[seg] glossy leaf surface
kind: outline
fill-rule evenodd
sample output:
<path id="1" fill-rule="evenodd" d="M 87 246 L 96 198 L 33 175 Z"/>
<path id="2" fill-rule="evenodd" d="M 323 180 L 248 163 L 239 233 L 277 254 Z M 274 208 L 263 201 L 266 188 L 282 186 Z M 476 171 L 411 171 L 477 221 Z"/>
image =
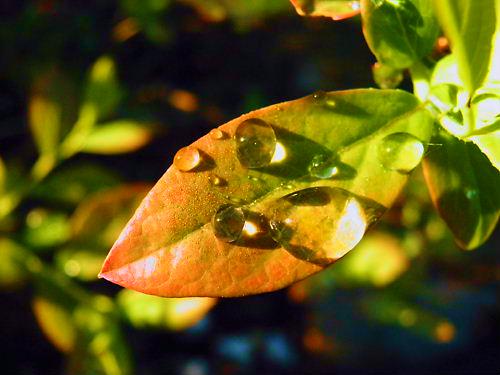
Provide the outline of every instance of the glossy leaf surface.
<path id="1" fill-rule="evenodd" d="M 432 9 L 431 0 L 362 0 L 362 7 L 363 31 L 370 49 L 381 63 L 400 69 L 407 68 L 430 52 L 438 35 L 439 28 Z"/>
<path id="2" fill-rule="evenodd" d="M 297 100 L 279 104 L 255 111 L 229 122 L 192 144 L 179 160 L 175 159 L 173 164 L 147 196 L 114 245 L 103 267 L 100 276 L 123 286 L 143 292 L 163 296 L 236 296 L 266 292 L 281 288 L 320 270 L 323 266 L 286 251 L 269 237 L 262 213 L 268 213 L 283 203 L 282 197 L 306 188 L 319 187 L 318 191 L 336 191 L 338 196 L 351 195 L 350 213 L 357 216 L 360 202 L 369 202 L 380 211 L 392 204 L 407 180 L 406 167 L 415 167 L 425 146 L 421 144 L 429 139 L 433 126 L 432 119 L 414 96 L 401 91 L 368 89 L 316 94 Z M 263 123 L 272 127 L 276 136 L 276 151 L 269 165 L 254 169 L 246 169 L 238 159 L 242 138 L 237 141 L 233 137 L 249 119 L 256 127 Z M 214 234 L 212 216 L 228 203 L 242 207 L 252 220 L 243 229 L 248 236 L 232 243 L 219 240 Z M 335 168 L 327 169 L 334 174 L 326 176 L 310 165 L 319 161 L 318 154 L 323 161 L 335 160 Z M 304 238 L 312 242 L 325 235 L 305 221 L 300 231 L 309 232 Z M 316 213 L 326 214 L 320 193 L 318 201 L 310 204 L 319 206 L 317 211 L 307 207 L 307 214 L 318 220 Z M 365 231 L 366 221 L 361 228 L 342 222 L 346 231 Z M 257 141 L 245 149 L 250 156 Z M 294 209 L 294 199 L 287 197 L 289 208 Z M 400 144 L 401 135 L 413 142 Z M 269 134 L 265 126 L 257 130 L 262 134 Z"/>
<path id="3" fill-rule="evenodd" d="M 473 249 L 485 242 L 494 230 L 500 214 L 500 175 L 476 146 L 469 142 L 463 142 L 443 132 L 432 141 L 439 145 L 430 150 L 424 161 L 424 170 L 427 184 L 434 204 L 438 210 L 440 215 L 446 222 L 453 233 L 458 244 L 464 249 Z"/>
<path id="4" fill-rule="evenodd" d="M 452 51 L 457 57 L 459 72 L 461 78 L 469 92 L 472 92 L 480 86 L 489 72 L 493 48 L 492 38 L 497 27 L 495 18 L 499 12 L 494 9 L 500 5 L 497 0 L 433 0 L 438 18 L 443 29 L 451 44 Z"/>

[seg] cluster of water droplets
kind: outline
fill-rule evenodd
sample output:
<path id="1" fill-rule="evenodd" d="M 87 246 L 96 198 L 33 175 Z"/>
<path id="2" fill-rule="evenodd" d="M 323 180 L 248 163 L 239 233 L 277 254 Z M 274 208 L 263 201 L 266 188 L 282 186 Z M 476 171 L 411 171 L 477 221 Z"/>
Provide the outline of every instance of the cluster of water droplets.
<path id="1" fill-rule="evenodd" d="M 221 205 L 212 218 L 212 228 L 217 239 L 224 242 L 243 244 L 249 246 L 252 240 L 267 237 L 298 258 L 318 264 L 327 264 L 343 256 L 358 244 L 370 224 L 381 216 L 384 207 L 366 198 L 358 196 L 344 189 L 325 186 L 318 186 L 297 190 L 269 202 L 261 212 L 253 212 L 243 207 L 244 202 L 228 196 L 227 201 L 232 203 Z M 236 128 L 233 139 L 238 160 L 243 167 L 250 169 L 259 169 L 267 167 L 271 164 L 285 160 L 287 156 L 287 149 L 279 142 L 273 127 L 262 119 L 250 118 L 241 122 Z M 377 150 L 377 156 L 381 164 L 385 169 L 399 173 L 408 173 L 420 163 L 424 153 L 424 146 L 419 139 L 408 133 L 399 132 L 388 135 L 380 141 Z M 318 154 L 311 158 L 305 177 L 321 180 L 336 179 L 342 171 L 343 166 L 337 153 Z M 189 146 L 182 149 L 175 155 L 174 164 L 179 171 L 186 172 L 196 171 L 202 162 L 202 153 L 195 147 Z M 312 96 L 318 103 L 328 108 L 334 108 L 336 104 L 326 93 L 318 92 Z M 220 176 L 210 172 L 208 179 L 211 185 L 216 187 L 226 186 L 226 181 Z M 226 133 L 219 129 L 214 129 L 208 134 L 211 139 L 219 141 L 227 138 Z M 260 182 L 260 178 L 248 175 L 250 181 Z M 288 183 L 286 190 L 294 188 Z"/>

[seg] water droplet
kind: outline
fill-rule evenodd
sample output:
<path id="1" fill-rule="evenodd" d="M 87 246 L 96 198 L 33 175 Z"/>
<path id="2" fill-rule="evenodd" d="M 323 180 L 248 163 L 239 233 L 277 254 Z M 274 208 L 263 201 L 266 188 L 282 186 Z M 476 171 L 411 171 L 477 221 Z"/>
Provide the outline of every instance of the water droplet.
<path id="1" fill-rule="evenodd" d="M 174 158 L 174 166 L 179 170 L 185 172 L 194 170 L 201 163 L 202 159 L 201 155 L 198 149 L 193 147 L 189 146 L 181 149 L 177 152 Z"/>
<path id="2" fill-rule="evenodd" d="M 220 140 L 224 138 L 225 137 L 225 133 L 219 129 L 217 128 L 213 128 L 209 133 L 210 138 L 216 140 Z"/>
<path id="3" fill-rule="evenodd" d="M 269 225 L 273 239 L 295 256 L 301 259 L 321 264 L 327 264 L 343 256 L 358 244 L 362 238 L 368 226 L 383 213 L 384 208 L 375 202 L 355 195 L 343 189 L 327 187 L 314 187 L 301 190 L 287 195 L 277 200 L 272 204 L 266 214 L 269 219 Z"/>
<path id="4" fill-rule="evenodd" d="M 216 237 L 220 240 L 231 243 L 237 241 L 241 236 L 245 223 L 245 215 L 242 209 L 233 205 L 227 204 L 220 207 L 213 217 L 212 220 L 212 226 Z"/>
<path id="5" fill-rule="evenodd" d="M 226 184 L 226 181 L 220 177 L 214 174 L 212 174 L 208 176 L 209 180 L 209 181 L 212 186 L 218 186 L 218 187 L 222 186 Z"/>
<path id="6" fill-rule="evenodd" d="M 247 179 L 253 182 L 260 182 L 261 180 L 260 178 L 255 176 L 249 175 L 247 175 Z"/>
<path id="7" fill-rule="evenodd" d="M 378 157 L 380 161 L 385 168 L 403 173 L 410 173 L 420 162 L 424 154 L 424 145 L 418 138 L 408 133 L 394 133 L 387 136 L 380 142 L 378 149 Z"/>
<path id="8" fill-rule="evenodd" d="M 275 151 L 272 157 L 271 162 L 272 163 L 278 163 L 286 159 L 287 154 L 286 150 L 284 146 L 281 142 L 277 142 L 276 144 Z"/>
<path id="9" fill-rule="evenodd" d="M 315 92 L 312 95 L 314 99 L 318 100 L 325 99 L 323 98 L 327 95 L 326 94 L 324 91 L 320 90 Z"/>
<path id="10" fill-rule="evenodd" d="M 237 156 L 240 162 L 244 167 L 251 168 L 261 168 L 270 164 L 276 149 L 276 136 L 272 127 L 264 121 L 256 118 L 252 118 L 244 121 L 238 125 L 234 136 L 236 141 L 237 152 Z"/>
<path id="11" fill-rule="evenodd" d="M 476 198 L 478 195 L 479 194 L 477 189 L 468 188 L 465 190 L 465 194 L 467 198 L 467 199 L 471 200 Z"/>
<path id="12" fill-rule="evenodd" d="M 338 160 L 335 156 L 329 156 L 322 154 L 314 156 L 308 168 L 309 174 L 313 177 L 323 179 L 327 179 L 331 178 L 335 176 L 339 173 Z"/>

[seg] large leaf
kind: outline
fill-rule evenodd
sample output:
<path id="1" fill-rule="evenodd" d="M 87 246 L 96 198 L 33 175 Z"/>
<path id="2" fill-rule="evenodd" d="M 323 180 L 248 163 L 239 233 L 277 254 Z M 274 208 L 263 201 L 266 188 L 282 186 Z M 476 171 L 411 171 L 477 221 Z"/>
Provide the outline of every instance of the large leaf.
<path id="1" fill-rule="evenodd" d="M 484 243 L 494 230 L 500 214 L 500 175 L 476 146 L 469 142 L 463 142 L 443 132 L 432 141 L 439 145 L 429 152 L 424 161 L 424 172 L 433 202 L 453 233 L 458 244 L 465 249 L 473 249 Z"/>
<path id="2" fill-rule="evenodd" d="M 294 201 L 293 197 L 279 199 L 286 195 L 309 187 L 320 187 L 312 191 L 318 200 L 292 207 L 304 207 L 309 217 L 304 219 L 301 230 L 307 233 L 303 238 L 310 247 L 317 239 L 319 246 L 333 228 L 324 225 L 321 220 L 338 220 L 337 226 L 344 225 L 346 240 L 352 237 L 362 237 L 368 218 L 357 222 L 350 219 L 359 218 L 357 205 L 345 205 L 349 212 L 340 216 L 336 212 L 342 207 L 321 205 L 333 190 L 336 198 L 351 197 L 357 202 L 362 202 L 378 213 L 393 203 L 407 179 L 407 174 L 400 172 L 408 167 L 406 172 L 417 165 L 424 147 L 416 138 L 426 142 L 434 128 L 430 115 L 420 107 L 416 97 L 402 91 L 368 89 L 318 94 L 258 110 L 231 121 L 205 136 L 177 154 L 175 162 L 150 192 L 113 247 L 101 271 L 101 277 L 138 291 L 163 296 L 237 296 L 279 289 L 322 269 L 325 264 L 307 260 L 309 255 L 289 252 L 269 238 L 265 220 L 259 213 L 280 214 L 279 205 Z M 231 236 L 233 227 L 223 228 L 216 238 L 211 222 L 213 215 L 227 203 L 237 204 L 249 212 L 243 238 L 232 243 L 218 240 L 225 235 Z M 244 164 L 255 165 L 265 159 L 270 148 L 269 138 L 253 138 L 249 149 L 236 148 L 235 131 L 239 134 L 249 124 L 271 124 L 278 141 L 272 161 L 268 166 L 249 170 Z M 335 167 L 316 170 L 320 158 L 337 154 Z M 263 151 L 249 159 L 247 152 L 252 153 L 254 145 Z M 340 240 L 337 232 L 330 240 Z M 235 219 L 237 224 L 239 211 L 235 209 Z M 188 169 L 194 166 L 190 173 L 177 169 Z M 238 143 L 248 138 L 238 136 Z M 393 143 L 394 138 L 404 141 Z"/>
<path id="3" fill-rule="evenodd" d="M 497 0 L 433 0 L 434 6 L 437 12 L 438 18 L 445 33 L 451 43 L 452 52 L 457 56 L 459 72 L 461 78 L 469 92 L 472 92 L 480 86 L 489 72 L 493 48 L 492 39 L 496 29 L 496 16 L 499 12 L 494 9 L 500 5 Z"/>
<path id="4" fill-rule="evenodd" d="M 439 29 L 433 13 L 430 0 L 362 0 L 362 7 L 363 31 L 370 49 L 381 63 L 400 69 L 408 68 L 430 52 L 437 37 Z"/>

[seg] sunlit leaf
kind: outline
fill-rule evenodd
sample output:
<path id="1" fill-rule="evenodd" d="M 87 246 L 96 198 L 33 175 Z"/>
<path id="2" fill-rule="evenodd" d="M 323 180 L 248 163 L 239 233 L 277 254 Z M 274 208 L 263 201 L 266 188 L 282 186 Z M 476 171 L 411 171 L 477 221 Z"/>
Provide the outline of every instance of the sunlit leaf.
<path id="1" fill-rule="evenodd" d="M 71 375 L 88 374 L 124 375 L 133 373 L 130 350 L 122 333 L 115 314 L 112 312 L 113 304 L 107 297 L 99 296 L 94 306 L 79 306 L 74 313 L 74 321 L 78 329 L 77 342 L 74 350 L 69 357 L 69 361 L 67 369 L 67 373 Z M 98 305 L 103 305 L 100 309 Z"/>
<path id="2" fill-rule="evenodd" d="M 357 15 L 360 11 L 360 1 L 344 0 L 290 0 L 299 15 L 306 16 L 316 16 L 329 17 L 335 20 L 340 20 Z"/>
<path id="3" fill-rule="evenodd" d="M 90 107 L 95 111 L 96 121 L 100 119 L 106 118 L 114 112 L 122 96 L 122 91 L 119 85 L 117 76 L 115 63 L 110 56 L 102 56 L 92 65 L 87 79 L 83 101 L 82 110 L 86 107 Z"/>
<path id="4" fill-rule="evenodd" d="M 411 170 L 418 165 L 433 127 L 432 119 L 414 96 L 401 91 L 367 89 L 328 93 L 320 93 L 294 101 L 275 105 L 247 114 L 224 125 L 177 153 L 173 164 L 148 195 L 111 250 L 101 272 L 101 277 L 138 291 L 164 296 L 236 296 L 279 289 L 318 271 L 348 251 L 361 239 L 368 225 L 390 206 L 404 185 Z M 281 214 L 293 216 L 293 222 L 301 236 L 286 231 L 287 220 Z M 270 229 L 267 220 L 274 218 L 275 227 Z M 329 247 L 325 239 L 336 244 Z M 325 255 L 318 248 L 331 252 Z"/>
<path id="5" fill-rule="evenodd" d="M 148 295 L 129 290 L 122 290 L 118 295 L 117 302 L 126 318 L 133 326 L 140 328 L 164 328 L 172 330 L 183 330 L 193 326 L 201 320 L 215 304 L 217 300 L 213 298 L 203 297 L 181 298 L 162 298 L 155 296 Z"/>
<path id="6" fill-rule="evenodd" d="M 23 283 L 28 275 L 24 263 L 27 259 L 26 254 L 26 250 L 13 241 L 7 238 L 0 238 L 0 289 L 11 289 Z"/>
<path id="7" fill-rule="evenodd" d="M 23 235 L 23 241 L 28 245 L 32 247 L 49 247 L 59 245 L 67 241 L 70 235 L 70 227 L 68 218 L 64 213 L 53 212 L 40 208 L 35 208 L 28 213 L 26 217 L 26 226 Z"/>
<path id="8" fill-rule="evenodd" d="M 338 266 L 339 270 L 333 271 L 338 274 L 340 278 L 344 278 L 351 286 L 362 284 L 372 285 L 378 287 L 386 286 L 395 280 L 408 269 L 409 265 L 408 259 L 402 248 L 397 238 L 387 233 L 373 232 L 365 237 L 356 249 L 342 262 Z"/>
<path id="9" fill-rule="evenodd" d="M 431 4 L 431 0 L 361 0 L 362 8 L 363 30 L 367 43 L 379 62 L 400 69 L 408 68 L 430 52 L 438 35 L 439 29 Z"/>
<path id="10" fill-rule="evenodd" d="M 69 130 L 76 119 L 76 107 L 77 99 L 74 88 L 68 79 L 55 69 L 40 76 L 34 85 L 28 107 L 29 123 L 32 134 L 39 151 L 41 154 L 52 155 L 56 153 L 60 141 Z"/>
<path id="11" fill-rule="evenodd" d="M 485 242 L 494 230 L 500 214 L 500 175 L 476 146 L 469 142 L 463 142 L 443 132 L 432 141 L 437 144 L 428 154 L 424 160 L 424 170 L 427 183 L 434 204 L 453 233 L 458 244 L 465 249 L 473 249 Z"/>
<path id="12" fill-rule="evenodd" d="M 73 277 L 83 281 L 92 281 L 96 279 L 102 265 L 105 255 L 101 249 L 95 249 L 83 247 L 84 248 L 72 247 L 68 247 L 57 252 L 55 259 L 56 266 L 66 274 L 71 277 Z"/>
<path id="13" fill-rule="evenodd" d="M 133 184 L 129 185 L 124 185 L 97 193 L 80 204 L 75 211 L 71 219 L 71 223 L 73 235 L 72 241 L 83 245 L 86 244 L 93 248 L 104 250 L 111 246 L 122 229 L 150 188 L 150 185 L 144 184 Z"/>
<path id="14" fill-rule="evenodd" d="M 474 136 L 470 138 L 481 150 L 488 158 L 493 166 L 497 168 L 497 172 L 500 172 L 500 131 L 495 131 L 497 132 L 482 135 Z"/>
<path id="15" fill-rule="evenodd" d="M 71 352 L 75 345 L 76 333 L 76 328 L 72 320 L 71 312 L 48 298 L 38 296 L 33 299 L 32 304 L 35 316 L 40 327 L 43 333 L 56 348 L 62 352 L 67 353 Z"/>
<path id="16" fill-rule="evenodd" d="M 82 152 L 101 154 L 117 154 L 131 152 L 140 148 L 149 142 L 152 136 L 152 132 L 151 127 L 129 120 L 121 120 L 100 125 L 94 128 L 88 135 L 82 148 Z"/>
<path id="17" fill-rule="evenodd" d="M 493 65 L 490 66 L 493 46 L 492 39 L 496 29 L 495 18 L 495 13 L 500 13 L 494 9 L 500 5 L 494 0 L 432 0 L 441 26 L 450 42 L 452 51 L 457 57 L 459 74 L 468 91 L 471 92 L 480 87 Z"/>
<path id="18" fill-rule="evenodd" d="M 72 235 L 72 241 L 67 247 L 57 252 L 55 259 L 58 268 L 69 276 L 85 281 L 95 280 L 105 257 L 105 253 L 113 243 L 126 223 L 150 188 L 150 185 L 126 185 L 100 192 L 83 201 L 77 208 L 71 219 Z"/>

